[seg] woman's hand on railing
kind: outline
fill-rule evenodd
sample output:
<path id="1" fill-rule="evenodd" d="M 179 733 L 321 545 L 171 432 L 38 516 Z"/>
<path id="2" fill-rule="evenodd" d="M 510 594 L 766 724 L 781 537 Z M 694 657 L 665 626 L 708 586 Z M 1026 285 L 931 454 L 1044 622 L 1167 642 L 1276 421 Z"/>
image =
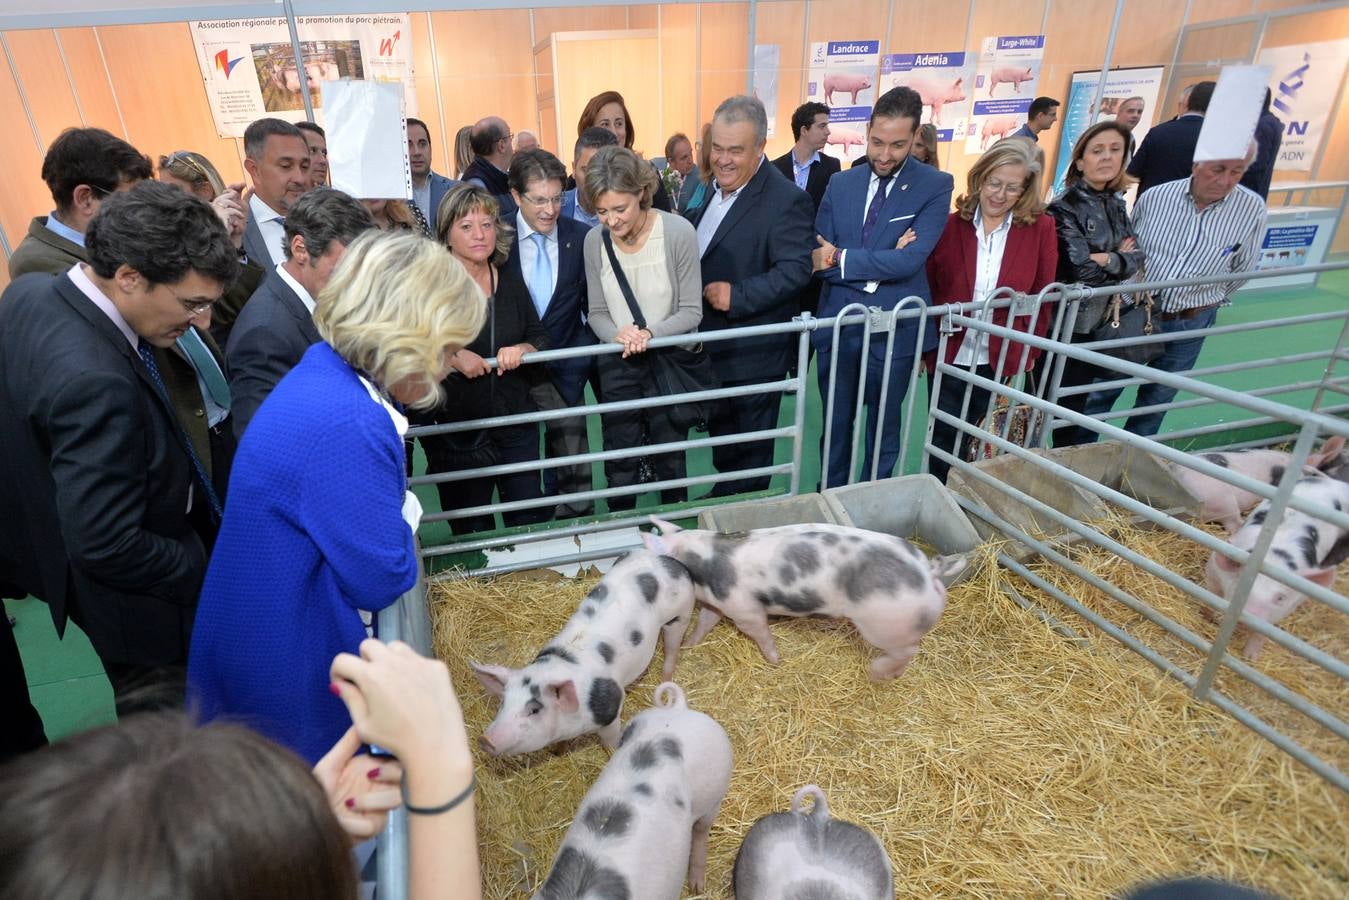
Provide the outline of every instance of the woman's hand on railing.
<path id="1" fill-rule="evenodd" d="M 313 774 L 325 790 L 336 818 L 350 837 L 359 842 L 374 836 L 384 828 L 388 811 L 398 808 L 402 802 L 400 788 L 403 770 L 397 761 L 356 753 L 362 744 L 353 726 L 314 767 Z"/>
<path id="2" fill-rule="evenodd" d="M 622 356 L 626 358 L 632 355 L 643 352 L 647 349 L 647 345 L 652 336 L 647 329 L 639 328 L 634 324 L 629 324 L 619 331 L 615 337 L 615 342 L 622 344 L 624 348 Z"/>
<path id="3" fill-rule="evenodd" d="M 536 348 L 528 342 L 499 348 L 496 357 L 498 376 L 514 369 L 520 367 L 522 358 L 526 353 L 535 352 Z"/>
<path id="4" fill-rule="evenodd" d="M 450 364 L 453 369 L 468 378 L 476 378 L 488 373 L 489 369 L 483 357 L 467 349 L 461 349 L 450 358 Z"/>

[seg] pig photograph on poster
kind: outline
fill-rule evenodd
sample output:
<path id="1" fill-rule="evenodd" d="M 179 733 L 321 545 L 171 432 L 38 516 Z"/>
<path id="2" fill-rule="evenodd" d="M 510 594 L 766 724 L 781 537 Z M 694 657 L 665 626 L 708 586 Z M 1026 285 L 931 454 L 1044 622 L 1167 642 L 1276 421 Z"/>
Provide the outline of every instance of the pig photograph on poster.
<path id="1" fill-rule="evenodd" d="M 830 109 L 830 135 L 824 152 L 848 162 L 864 154 L 866 124 L 878 92 L 879 40 L 813 42 L 811 46 L 806 100 L 824 102 Z"/>
<path id="2" fill-rule="evenodd" d="M 923 122 L 933 124 L 937 131 L 939 141 L 948 142 L 966 134 L 970 107 L 969 94 L 973 73 L 970 55 L 963 52 L 935 52 L 929 53 L 894 54 L 884 56 L 881 61 L 881 91 L 900 86 L 910 87 L 919 94 L 923 103 Z"/>
<path id="3" fill-rule="evenodd" d="M 1010 135 L 1024 124 L 1029 107 L 1036 94 L 1044 50 L 1044 35 L 987 37 L 983 39 L 971 88 L 972 109 L 966 128 L 966 153 L 979 154 L 997 140 Z"/>

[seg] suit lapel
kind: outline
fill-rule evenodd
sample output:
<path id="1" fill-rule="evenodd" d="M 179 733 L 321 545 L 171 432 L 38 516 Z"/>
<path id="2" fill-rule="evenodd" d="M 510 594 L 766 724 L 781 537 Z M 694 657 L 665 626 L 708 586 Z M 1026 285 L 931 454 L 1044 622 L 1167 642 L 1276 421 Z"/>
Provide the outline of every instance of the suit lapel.
<path id="1" fill-rule="evenodd" d="M 959 230 L 960 240 L 957 242 L 961 253 L 961 263 L 960 272 L 965 283 L 960 293 L 962 297 L 973 296 L 974 284 L 978 276 L 977 270 L 978 254 L 976 230 L 973 223 L 967 223 L 961 220 L 961 226 Z"/>
<path id="2" fill-rule="evenodd" d="M 250 214 L 247 221 L 243 242 L 244 252 L 250 261 L 265 269 L 273 265 L 271 254 L 267 249 L 259 227 L 254 217 Z"/>
<path id="3" fill-rule="evenodd" d="M 1025 228 L 1019 228 L 1013 223 L 1009 228 L 1000 267 L 998 282 L 999 285 L 1011 284 L 1011 275 L 1017 264 L 1018 255 L 1021 251 L 1021 246 L 1029 229 Z"/>
<path id="4" fill-rule="evenodd" d="M 703 255 L 705 258 L 752 208 L 758 201 L 758 197 L 762 192 L 766 179 L 773 176 L 764 163 L 746 184 L 719 224 Z"/>
<path id="5" fill-rule="evenodd" d="M 303 301 L 289 284 L 277 271 L 273 270 L 269 277 L 273 280 L 272 289 L 278 297 L 282 305 L 299 323 L 306 336 L 313 342 L 317 342 L 321 340 L 316 328 L 313 323 L 313 318 Z"/>

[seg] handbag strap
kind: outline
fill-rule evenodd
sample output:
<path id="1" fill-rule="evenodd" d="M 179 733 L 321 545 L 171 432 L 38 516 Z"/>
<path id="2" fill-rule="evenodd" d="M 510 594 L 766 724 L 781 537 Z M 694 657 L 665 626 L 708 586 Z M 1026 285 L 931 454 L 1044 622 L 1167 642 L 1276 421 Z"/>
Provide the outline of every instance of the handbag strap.
<path id="1" fill-rule="evenodd" d="M 628 306 L 634 322 L 639 329 L 651 330 L 647 327 L 646 320 L 636 300 L 632 290 L 618 259 L 613 244 L 610 231 L 606 228 L 602 231 L 602 240 L 608 255 L 615 278 Z"/>

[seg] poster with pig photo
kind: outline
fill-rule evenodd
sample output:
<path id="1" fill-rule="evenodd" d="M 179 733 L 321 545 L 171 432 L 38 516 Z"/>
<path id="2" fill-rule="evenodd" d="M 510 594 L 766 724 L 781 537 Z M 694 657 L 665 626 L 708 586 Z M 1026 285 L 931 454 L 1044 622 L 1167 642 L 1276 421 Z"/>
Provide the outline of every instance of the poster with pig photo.
<path id="1" fill-rule="evenodd" d="M 823 102 L 830 108 L 830 135 L 824 152 L 848 162 L 864 154 L 866 124 L 877 95 L 880 41 L 846 41 L 813 42 L 811 46 L 807 93 L 807 100 Z"/>
<path id="2" fill-rule="evenodd" d="M 216 128 L 221 137 L 238 138 L 252 121 L 270 115 L 294 122 L 305 120 L 304 99 L 286 18 L 285 17 L 189 22 L 191 33 Z M 409 16 L 404 13 L 389 14 L 302 16 L 296 19 L 304 70 L 317 120 L 322 124 L 320 83 L 345 79 L 400 83 L 403 87 L 409 115 L 416 115 L 415 93 L 413 89 Z"/>
<path id="3" fill-rule="evenodd" d="M 1068 96 L 1060 112 L 1060 141 L 1054 183 L 1055 195 L 1063 189 L 1069 160 L 1078 137 L 1092 125 L 1100 121 L 1115 120 L 1131 129 L 1135 150 L 1157 118 L 1158 104 L 1164 71 L 1163 66 L 1112 69 L 1108 74 L 1100 110 L 1093 108 L 1100 77 L 1100 70 L 1076 72 L 1072 75 Z"/>
<path id="4" fill-rule="evenodd" d="M 983 39 L 971 90 L 972 108 L 966 131 L 966 153 L 976 156 L 997 140 L 1010 135 L 1024 124 L 1029 107 L 1036 94 L 1043 59 L 1044 35 L 987 37 Z"/>
<path id="5" fill-rule="evenodd" d="M 884 56 L 881 63 L 881 92 L 900 86 L 910 87 L 921 96 L 924 108 L 922 121 L 936 126 L 939 141 L 948 142 L 967 133 L 970 106 L 968 86 L 972 84 L 973 66 L 966 63 L 971 55 L 961 52 L 933 52 L 935 53 L 895 54 Z"/>

